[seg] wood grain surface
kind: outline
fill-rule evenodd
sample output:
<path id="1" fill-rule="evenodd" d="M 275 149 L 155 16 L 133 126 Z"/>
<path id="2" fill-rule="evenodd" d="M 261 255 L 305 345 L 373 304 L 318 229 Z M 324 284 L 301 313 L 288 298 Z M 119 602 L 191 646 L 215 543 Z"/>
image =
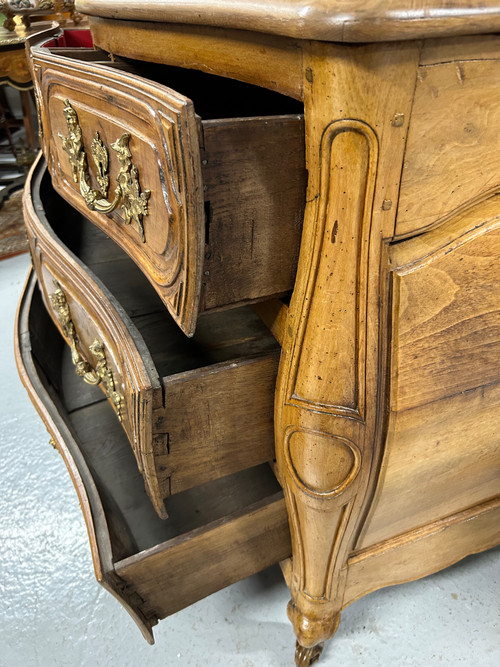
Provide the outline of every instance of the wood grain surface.
<path id="1" fill-rule="evenodd" d="M 305 145 L 303 117 L 272 116 L 251 119 L 206 121 L 203 126 L 202 174 L 207 215 L 203 275 L 203 288 L 200 308 L 204 310 L 267 298 L 286 293 L 294 287 L 306 194 Z"/>
<path id="2" fill-rule="evenodd" d="M 315 0 L 274 0 L 270 3 L 264 0 L 254 1 L 242 0 L 205 2 L 201 0 L 187 3 L 177 0 L 133 0 L 125 5 L 119 0 L 77 0 L 76 5 L 81 12 L 95 16 L 143 21 L 196 24 L 232 28 L 284 35 L 306 39 L 342 42 L 362 42 L 425 38 L 442 35 L 486 33 L 494 32 L 500 28 L 500 10 L 494 0 L 450 0 L 446 3 L 441 0 Z"/>
<path id="3" fill-rule="evenodd" d="M 453 515 L 444 517 L 420 529 L 399 536 L 382 544 L 355 554 L 349 559 L 345 594 L 345 606 L 358 598 L 382 587 L 414 580 L 428 575 L 445 568 L 467 556 L 497 546 L 500 542 L 500 498 L 498 495 L 486 502 Z"/>
<path id="4" fill-rule="evenodd" d="M 359 550 L 379 543 L 480 503 L 498 494 L 500 471 L 500 382 L 452 397 L 400 412 L 391 413 L 384 455 L 376 493 L 356 546 Z M 449 554 L 455 550 L 449 545 Z"/>
<path id="5" fill-rule="evenodd" d="M 151 609 L 162 618 L 240 579 L 263 569 L 289 556 L 290 551 L 289 534 L 283 498 L 279 494 L 248 508 L 245 512 L 236 513 L 185 536 L 116 564 L 116 570 L 121 579 L 132 584 Z"/>
<path id="6" fill-rule="evenodd" d="M 500 48 L 495 59 L 489 61 L 487 52 L 481 59 L 479 52 L 476 60 L 450 62 L 420 67 L 417 82 L 402 176 L 395 236 L 407 236 L 439 224 L 500 190 L 500 140 L 497 129 L 500 123 Z"/>
<path id="7" fill-rule="evenodd" d="M 145 21 L 128 21 L 90 17 L 90 24 L 95 44 L 104 50 L 114 54 L 151 62 L 173 65 L 189 69 L 193 68 L 265 87 L 298 99 L 302 98 L 302 50 L 297 40 L 247 31 L 192 25 L 152 23 L 149 15 Z"/>
<path id="8" fill-rule="evenodd" d="M 456 395 L 498 381 L 500 377 L 500 276 L 498 260 L 500 252 L 500 224 L 497 197 L 494 201 L 448 225 L 457 235 L 454 240 L 448 240 L 446 227 L 437 230 L 433 237 L 420 242 L 407 242 L 417 252 L 424 250 L 424 257 L 414 256 L 414 261 L 393 271 L 394 306 L 393 310 L 394 334 L 391 391 L 391 404 L 395 410 L 402 410 Z M 404 249 L 398 249 L 395 253 L 403 253 Z M 480 220 L 481 212 L 487 217 Z"/>

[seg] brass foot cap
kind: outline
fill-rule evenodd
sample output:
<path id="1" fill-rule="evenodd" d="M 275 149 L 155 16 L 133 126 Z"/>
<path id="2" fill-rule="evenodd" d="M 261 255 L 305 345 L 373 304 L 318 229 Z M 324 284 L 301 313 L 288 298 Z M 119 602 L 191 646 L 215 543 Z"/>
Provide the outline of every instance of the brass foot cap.
<path id="1" fill-rule="evenodd" d="M 306 648 L 300 645 L 299 642 L 296 642 L 295 661 L 297 667 L 308 667 L 314 663 L 318 660 L 323 650 L 324 644 L 322 643 L 310 648 Z"/>

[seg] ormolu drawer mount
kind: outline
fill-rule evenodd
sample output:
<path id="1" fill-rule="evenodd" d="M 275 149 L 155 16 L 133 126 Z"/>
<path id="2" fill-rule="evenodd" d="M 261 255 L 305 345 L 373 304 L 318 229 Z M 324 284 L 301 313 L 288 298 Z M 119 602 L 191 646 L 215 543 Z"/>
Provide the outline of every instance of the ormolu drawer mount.
<path id="1" fill-rule="evenodd" d="M 65 151 L 69 157 L 75 183 L 79 183 L 80 191 L 87 206 L 90 210 L 108 214 L 120 206 L 123 211 L 125 224 L 129 224 L 133 222 L 144 243 L 145 239 L 142 217 L 148 214 L 148 202 L 151 192 L 147 190 L 141 192 L 140 187 L 138 170 L 131 160 L 131 153 L 128 146 L 130 138 L 130 133 L 124 133 L 110 146 L 116 151 L 120 167 L 116 180 L 116 185 L 112 202 L 107 200 L 109 185 L 109 153 L 102 141 L 97 130 L 91 145 L 91 154 L 97 170 L 96 177 L 101 190 L 96 190 L 89 185 L 88 163 L 83 141 L 82 130 L 79 124 L 77 115 L 70 103 L 66 98 L 63 112 L 68 126 L 68 133 L 66 137 L 59 133 Z"/>
<path id="2" fill-rule="evenodd" d="M 78 338 L 66 296 L 58 282 L 54 280 L 56 291 L 48 296 L 56 314 L 64 334 L 69 340 L 71 352 L 71 358 L 74 365 L 76 374 L 81 377 L 88 385 L 97 385 L 101 382 L 104 387 L 106 395 L 111 401 L 120 422 L 122 421 L 122 414 L 124 399 L 122 395 L 116 391 L 113 375 L 107 364 L 104 344 L 96 338 L 89 348 L 97 361 L 95 371 L 81 355 L 76 347 Z"/>

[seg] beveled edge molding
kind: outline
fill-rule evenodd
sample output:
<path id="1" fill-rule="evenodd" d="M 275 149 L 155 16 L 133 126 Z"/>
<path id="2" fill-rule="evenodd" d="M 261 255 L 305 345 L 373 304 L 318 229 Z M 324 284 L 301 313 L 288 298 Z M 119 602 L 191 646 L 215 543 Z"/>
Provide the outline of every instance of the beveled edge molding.
<path id="1" fill-rule="evenodd" d="M 493 197 L 500 195 L 500 182 L 492 187 L 462 203 L 457 207 L 435 220 L 427 224 L 409 231 L 398 234 L 396 233 L 385 241 L 398 242 L 405 240 L 411 240 L 425 233 L 434 231 L 442 227 L 458 218 L 470 213 L 477 207 L 485 203 Z M 397 217 L 396 219 L 395 231 L 397 231 Z"/>
<path id="2" fill-rule="evenodd" d="M 399 276 L 403 276 L 419 270 L 481 236 L 497 229 L 500 224 L 500 195 L 494 195 L 452 218 L 443 224 L 441 228 L 431 230 L 423 236 L 419 235 L 408 239 L 404 243 L 400 243 L 390 246 L 389 252 L 393 266 L 392 271 Z"/>
<path id="3" fill-rule="evenodd" d="M 315 400 L 314 396 L 301 396 L 297 391 L 297 384 L 301 370 L 303 345 L 307 332 L 308 315 L 314 298 L 314 290 L 325 243 L 325 228 L 328 216 L 330 197 L 325 195 L 321 200 L 316 217 L 316 227 L 321 230 L 319 245 L 314 250 L 314 263 L 309 271 L 307 291 L 301 310 L 301 323 L 295 344 L 301 352 L 295 356 L 285 403 L 298 407 L 309 406 L 316 411 L 334 414 L 363 422 L 365 418 L 366 390 L 366 377 L 365 361 L 366 357 L 367 297 L 368 286 L 364 276 L 367 270 L 367 261 L 376 178 L 378 159 L 378 138 L 373 128 L 365 122 L 357 119 L 341 119 L 332 122 L 326 127 L 322 135 L 320 151 L 320 192 L 330 193 L 332 181 L 332 165 L 333 147 L 336 137 L 346 132 L 353 132 L 361 135 L 365 140 L 365 146 L 367 153 L 367 168 L 362 180 L 353 187 L 353 194 L 363 198 L 364 204 L 358 225 L 357 254 L 351 261 L 356 261 L 356 279 L 357 289 L 352 301 L 352 307 L 357 314 L 358 320 L 354 334 L 352 380 L 354 391 L 352 405 L 343 405 L 335 402 L 323 403 Z M 344 265 L 350 261 L 343 259 Z"/>
<path id="4" fill-rule="evenodd" d="M 402 0 L 393 0 L 389 2 L 368 2 L 355 1 L 334 3 L 323 0 L 309 0 L 302 2 L 295 0 L 282 0 L 270 6 L 264 2 L 250 2 L 243 0 L 211 3 L 208 9 L 204 0 L 170 0 L 166 2 L 150 2 L 146 5 L 143 0 L 131 0 L 125 4 L 120 0 L 77 0 L 77 10 L 106 22 L 116 17 L 140 23 L 144 21 L 200 25 L 204 27 L 222 27 L 232 30 L 252 30 L 268 33 L 279 38 L 286 36 L 303 40 L 315 40 L 331 42 L 381 42 L 497 32 L 500 26 L 500 14 L 497 3 L 457 0 L 450 2 L 414 2 L 410 4 Z"/>

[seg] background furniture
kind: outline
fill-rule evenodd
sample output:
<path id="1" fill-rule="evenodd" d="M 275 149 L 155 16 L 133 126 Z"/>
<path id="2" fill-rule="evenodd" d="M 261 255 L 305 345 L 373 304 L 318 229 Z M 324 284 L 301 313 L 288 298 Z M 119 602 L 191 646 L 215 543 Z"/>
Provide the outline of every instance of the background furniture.
<path id="1" fill-rule="evenodd" d="M 29 29 L 33 20 L 41 17 L 47 20 L 56 20 L 60 23 L 64 23 L 68 19 L 72 20 L 75 24 L 79 23 L 84 17 L 74 9 L 74 0 L 6 0 L 0 3 L 0 11 L 5 17 L 3 28 L 9 31 L 15 31 L 19 24 L 15 20 L 16 17 L 20 17 L 23 26 Z"/>
<path id="2" fill-rule="evenodd" d="M 147 6 L 131 2 L 115 21 L 115 2 L 80 2 L 80 9 L 96 15 L 91 21 L 95 42 L 115 58 L 107 78 L 120 82 L 119 70 L 131 65 L 115 56 L 196 69 L 263 86 L 304 102 L 308 188 L 297 276 L 290 303 L 273 301 L 257 308 L 282 347 L 277 389 L 275 425 L 279 479 L 284 489 L 291 526 L 293 557 L 283 568 L 293 596 L 288 610 L 298 636 L 297 664 L 307 664 L 318 656 L 321 643 L 335 632 L 341 608 L 372 589 L 426 575 L 464 556 L 499 543 L 498 452 L 498 199 L 498 37 L 448 37 L 498 29 L 498 14 L 456 4 L 455 11 L 420 5 L 409 16 L 365 7 L 350 22 L 335 4 L 314 6 L 306 22 L 292 13 L 293 3 L 275 3 L 273 16 L 250 14 L 247 2 L 236 3 L 230 14 L 218 4 L 210 12 L 169 2 Z M 82 104 L 86 83 L 105 67 L 80 56 L 72 65 L 81 75 L 71 83 L 54 43 L 35 57 L 35 74 L 44 127 L 50 127 L 44 148 L 56 189 L 76 207 L 83 209 L 79 163 L 57 138 L 72 136 L 68 118 L 84 127 L 83 144 L 88 147 L 96 126 L 108 142 L 115 138 L 96 96 L 88 108 Z M 86 213 L 144 266 L 136 248 L 142 236 L 141 226 L 114 227 L 105 216 Z M 141 142 L 134 144 L 134 163 L 140 174 L 155 175 Z M 154 71 L 164 82 L 183 79 L 171 71 Z M 163 302 L 179 318 L 178 303 L 163 292 Z M 152 458 L 136 458 L 156 465 L 166 451 L 151 450 Z M 195 193 L 199 162 L 184 191 Z M 44 281 L 41 260 L 54 254 L 39 249 L 38 274 Z M 155 68 L 133 65 L 151 78 Z M 374 44 L 340 45 L 342 39 Z M 424 19 L 429 9 L 434 10 L 432 23 Z M 95 127 L 85 129 L 94 114 L 97 119 Z M 69 106 L 64 103 L 69 90 L 74 94 Z M 194 145 L 177 159 L 193 154 Z M 156 145 L 149 136 L 143 146 Z M 145 238 L 148 220 L 143 216 Z"/>
<path id="3" fill-rule="evenodd" d="M 22 113 L 22 122 L 24 126 L 26 137 L 25 156 L 18 155 L 19 147 L 15 147 L 11 139 L 10 142 L 15 156 L 19 161 L 19 165 L 23 164 L 28 165 L 32 163 L 38 145 L 31 101 L 33 87 L 31 76 L 26 57 L 25 46 L 26 39 L 32 35 L 48 28 L 50 24 L 40 24 L 35 28 L 27 29 L 23 26 L 17 28 L 12 32 L 0 27 L 0 85 L 7 85 L 19 91 Z M 4 108 L 3 118 L 8 121 L 7 109 Z"/>

